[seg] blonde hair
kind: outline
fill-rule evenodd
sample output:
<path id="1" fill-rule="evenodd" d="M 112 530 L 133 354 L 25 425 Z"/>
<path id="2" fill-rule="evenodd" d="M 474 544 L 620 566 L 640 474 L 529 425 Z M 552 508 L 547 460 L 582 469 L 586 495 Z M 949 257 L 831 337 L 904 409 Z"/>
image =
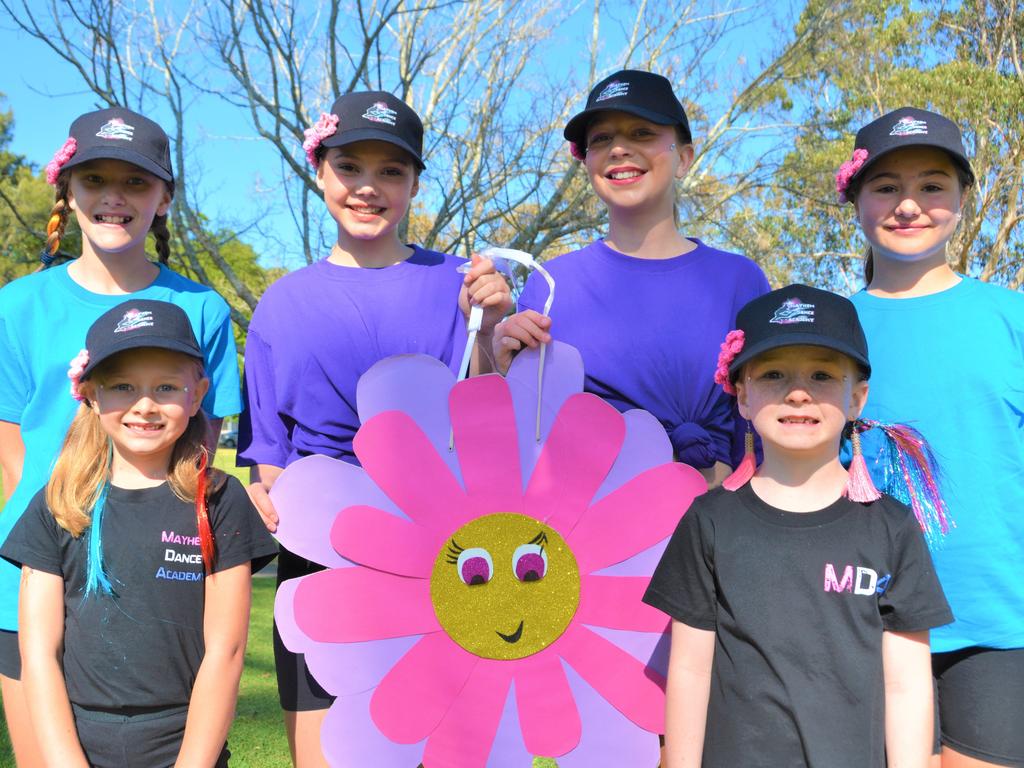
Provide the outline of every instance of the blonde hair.
<path id="1" fill-rule="evenodd" d="M 102 428 L 98 415 L 86 400 L 79 408 L 67 433 L 46 489 L 47 504 L 57 523 L 75 537 L 79 537 L 90 525 L 93 506 L 111 476 L 111 456 L 110 439 Z M 175 443 L 168 470 L 167 482 L 175 496 L 189 504 L 196 501 L 201 469 L 205 469 L 208 452 L 204 442 L 209 429 L 207 420 L 201 408 L 190 419 L 185 431 Z M 200 376 L 203 368 L 197 363 Z"/>
<path id="2" fill-rule="evenodd" d="M 66 228 L 71 209 L 68 200 L 70 170 L 64 170 L 59 173 L 55 187 L 55 200 L 47 226 L 47 239 L 40 255 L 42 263 L 41 269 L 45 269 L 53 264 Z M 154 216 L 149 232 L 154 236 L 159 263 L 167 265 L 170 255 L 170 235 L 167 225 L 167 214 Z M 163 181 L 167 188 L 169 194 L 173 199 L 174 191 L 174 181 Z"/>

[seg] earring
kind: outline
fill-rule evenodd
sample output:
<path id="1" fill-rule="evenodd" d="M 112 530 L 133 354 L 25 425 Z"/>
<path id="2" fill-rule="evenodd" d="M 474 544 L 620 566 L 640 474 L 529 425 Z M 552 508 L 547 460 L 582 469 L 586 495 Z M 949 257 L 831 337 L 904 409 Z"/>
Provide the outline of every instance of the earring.
<path id="1" fill-rule="evenodd" d="M 752 427 L 748 419 L 744 439 L 745 449 L 744 456 L 736 468 L 722 483 L 722 487 L 730 491 L 736 491 L 752 478 L 756 470 L 756 457 Z"/>
<path id="2" fill-rule="evenodd" d="M 676 143 L 671 143 L 669 149 L 670 151 L 674 151 L 676 148 Z"/>
<path id="3" fill-rule="evenodd" d="M 959 222 L 962 218 L 962 214 L 961 212 L 957 212 L 956 215 L 956 220 Z"/>
<path id="4" fill-rule="evenodd" d="M 881 497 L 871 478 L 862 453 L 859 431 L 860 421 L 856 419 L 851 426 L 851 433 L 850 437 L 852 449 L 852 458 L 848 474 L 848 479 L 845 494 L 852 502 L 869 502 L 877 500 Z"/>

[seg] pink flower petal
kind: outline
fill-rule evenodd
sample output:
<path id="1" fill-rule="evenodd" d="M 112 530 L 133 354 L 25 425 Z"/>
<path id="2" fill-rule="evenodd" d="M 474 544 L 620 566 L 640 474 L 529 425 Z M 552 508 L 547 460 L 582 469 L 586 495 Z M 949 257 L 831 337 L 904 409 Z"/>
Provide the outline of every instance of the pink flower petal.
<path id="1" fill-rule="evenodd" d="M 659 743 L 656 735 L 640 728 L 619 712 L 572 669 L 567 669 L 567 676 L 584 724 L 581 740 L 578 746 L 571 752 L 558 758 L 558 768 L 593 768 L 600 766 L 643 768 L 658 766 L 659 757 Z"/>
<path id="2" fill-rule="evenodd" d="M 578 623 L 573 623 L 562 637 L 566 641 L 561 649 L 563 657 L 587 682 L 630 720 L 651 733 L 664 733 L 665 680 L 618 647 Z"/>
<path id="3" fill-rule="evenodd" d="M 370 506 L 355 506 L 346 508 L 339 513 L 331 532 L 331 542 L 334 549 L 352 561 L 371 568 L 399 575 L 426 578 L 430 577 L 434 562 L 444 542 L 444 537 L 401 518 Z"/>
<path id="4" fill-rule="evenodd" d="M 562 663 L 556 653 L 543 652 L 531 658 L 530 663 L 522 666 L 515 676 L 515 690 L 519 717 L 527 749 L 533 754 L 554 757 L 567 753 L 579 744 L 582 725 Z"/>
<path id="5" fill-rule="evenodd" d="M 432 607 L 428 580 L 406 578 L 361 567 L 351 567 L 323 571 L 304 577 L 295 592 L 294 603 L 295 621 L 301 631 L 311 639 L 323 642 L 355 642 L 436 632 L 441 629 Z"/>
<path id="6" fill-rule="evenodd" d="M 581 573 L 588 573 L 622 561 L 670 535 L 695 497 L 706 491 L 706 482 L 699 472 L 686 464 L 670 463 L 648 470 L 593 505 L 566 539 L 575 554 Z"/>
<path id="7" fill-rule="evenodd" d="M 464 519 L 468 502 L 461 487 L 424 434 L 409 416 L 401 412 L 393 411 L 378 414 L 360 428 L 353 442 L 356 455 L 367 472 L 399 507 L 415 522 L 427 528 L 449 534 L 454 519 Z"/>
<path id="8" fill-rule="evenodd" d="M 625 420 L 613 407 L 594 395 L 582 393 L 570 397 L 560 410 L 534 469 L 527 488 L 524 513 L 532 517 L 545 521 L 565 536 L 571 532 L 606 476 L 617 456 L 625 435 Z"/>
<path id="9" fill-rule="evenodd" d="M 524 487 L 541 452 L 543 441 L 549 433 L 558 411 L 570 396 L 583 391 L 584 374 L 581 356 L 577 349 L 566 344 L 555 341 L 548 344 L 544 362 L 543 377 L 540 441 L 536 439 L 536 428 L 538 393 L 539 349 L 526 349 L 515 357 L 506 377 L 514 403 L 518 433 L 521 437 L 519 445 L 521 471 L 523 475 Z"/>
<path id="10" fill-rule="evenodd" d="M 316 680 L 329 693 L 336 696 L 357 694 L 374 689 L 397 662 L 424 636 L 423 635 L 374 640 L 357 643 L 328 643 L 312 642 L 304 651 L 306 664 Z"/>
<path id="11" fill-rule="evenodd" d="M 467 494 L 471 498 L 472 516 L 498 511 L 519 512 L 522 508 L 522 483 L 519 465 L 518 437 L 511 395 L 505 380 L 497 375 L 486 375 L 465 380 L 454 386 L 449 399 L 455 445 Z"/>
<path id="12" fill-rule="evenodd" d="M 514 669 L 518 666 L 517 662 L 480 660 L 470 676 L 463 691 L 457 698 L 439 726 L 428 739 L 423 758 L 423 764 L 432 768 L 484 768 L 490 755 L 511 682 Z"/>
<path id="13" fill-rule="evenodd" d="M 595 500 L 601 499 L 645 470 L 673 461 L 673 448 L 663 425 L 649 412 L 637 409 L 633 409 L 622 413 L 626 428 L 625 437 L 618 456 L 601 486 L 595 495 Z"/>
<path id="14" fill-rule="evenodd" d="M 388 357 L 376 363 L 359 378 L 356 393 L 357 408 L 360 422 L 364 424 L 383 411 L 403 411 L 412 417 L 456 478 L 460 477 L 456 453 L 449 450 L 450 428 L 448 413 L 448 396 L 457 376 L 444 363 L 428 355 L 408 354 Z"/>
<path id="15" fill-rule="evenodd" d="M 599 626 L 590 626 L 591 631 L 618 647 L 664 678 L 667 678 L 669 652 L 670 648 L 670 634 L 666 632 L 654 633 L 612 629 Z"/>
<path id="16" fill-rule="evenodd" d="M 502 714 L 487 763 L 487 768 L 524 768 L 532 764 L 532 756 L 525 748 L 515 700 L 515 685 L 509 688 Z"/>
<path id="17" fill-rule="evenodd" d="M 348 566 L 350 562 L 341 557 L 331 546 L 330 533 L 338 511 L 346 507 L 356 505 L 369 505 L 400 515 L 396 507 L 375 484 L 361 467 L 324 456 L 312 455 L 298 460 L 285 469 L 275 482 L 269 495 L 281 519 L 275 537 L 289 550 L 315 562 L 329 566 Z"/>
<path id="18" fill-rule="evenodd" d="M 668 619 L 664 613 L 642 602 L 642 597 L 650 581 L 650 576 L 624 577 L 587 575 L 582 578 L 580 600 L 575 619 L 581 623 L 634 631 L 659 633 L 664 631 L 668 624 Z"/>
<path id="19" fill-rule="evenodd" d="M 424 637 L 407 653 L 381 681 L 370 703 L 371 714 L 379 729 L 392 740 L 401 743 L 415 743 L 430 735 L 449 711 L 453 703 L 462 692 L 467 680 L 480 660 L 457 645 L 441 631 Z"/>
<path id="20" fill-rule="evenodd" d="M 424 744 L 398 744 L 388 739 L 376 728 L 369 714 L 371 692 L 339 697 L 329 709 L 321 730 L 321 743 L 324 755 L 329 765 L 335 768 L 414 768 L 422 759 Z"/>

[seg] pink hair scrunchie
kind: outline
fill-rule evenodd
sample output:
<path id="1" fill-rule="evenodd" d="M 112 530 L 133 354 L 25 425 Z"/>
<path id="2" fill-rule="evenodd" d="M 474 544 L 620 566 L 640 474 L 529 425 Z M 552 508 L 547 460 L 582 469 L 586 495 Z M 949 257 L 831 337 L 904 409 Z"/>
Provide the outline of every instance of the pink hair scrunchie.
<path id="1" fill-rule="evenodd" d="M 731 395 L 736 395 L 736 390 L 729 378 L 729 367 L 738 354 L 742 351 L 745 340 L 744 331 L 736 329 L 729 332 L 724 342 L 720 345 L 717 366 L 714 376 L 714 381 L 721 386 L 725 392 Z"/>
<path id="2" fill-rule="evenodd" d="M 305 139 L 302 146 L 311 167 L 317 168 L 316 152 L 323 140 L 335 134 L 339 121 L 338 115 L 323 113 L 312 127 L 304 130 Z"/>
<path id="3" fill-rule="evenodd" d="M 835 176 L 836 188 L 839 203 L 845 203 L 849 201 L 846 194 L 850 181 L 863 166 L 868 158 L 869 154 L 866 149 L 855 149 L 851 159 L 842 163 Z"/>
<path id="4" fill-rule="evenodd" d="M 48 184 L 52 186 L 56 185 L 58 177 L 62 167 L 75 153 L 77 149 L 77 142 L 75 138 L 69 137 L 54 155 L 52 160 L 46 165 L 46 180 Z"/>
<path id="5" fill-rule="evenodd" d="M 79 353 L 70 361 L 67 376 L 71 381 L 70 394 L 76 401 L 81 402 L 85 399 L 80 392 L 80 383 L 81 377 L 89 361 L 89 354 L 87 349 L 81 349 Z"/>
<path id="6" fill-rule="evenodd" d="M 571 156 L 577 161 L 584 162 L 586 157 L 585 153 L 576 142 L 569 141 L 569 148 Z"/>

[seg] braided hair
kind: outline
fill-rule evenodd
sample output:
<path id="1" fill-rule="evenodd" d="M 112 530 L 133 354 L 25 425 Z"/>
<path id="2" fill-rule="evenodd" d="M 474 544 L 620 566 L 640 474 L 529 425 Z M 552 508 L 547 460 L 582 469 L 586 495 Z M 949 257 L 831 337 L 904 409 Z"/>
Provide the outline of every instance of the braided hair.
<path id="1" fill-rule="evenodd" d="M 71 209 L 68 197 L 71 170 L 64 170 L 59 174 L 55 186 L 55 202 L 51 210 L 46 230 L 47 239 L 39 255 L 41 265 L 38 271 L 46 269 L 53 265 L 56 261 L 61 240 L 64 236 Z M 167 225 L 168 215 L 155 215 L 149 231 L 154 237 L 159 264 L 167 265 L 170 257 L 170 233 Z M 173 181 L 164 181 L 169 195 L 173 198 L 175 185 Z"/>

